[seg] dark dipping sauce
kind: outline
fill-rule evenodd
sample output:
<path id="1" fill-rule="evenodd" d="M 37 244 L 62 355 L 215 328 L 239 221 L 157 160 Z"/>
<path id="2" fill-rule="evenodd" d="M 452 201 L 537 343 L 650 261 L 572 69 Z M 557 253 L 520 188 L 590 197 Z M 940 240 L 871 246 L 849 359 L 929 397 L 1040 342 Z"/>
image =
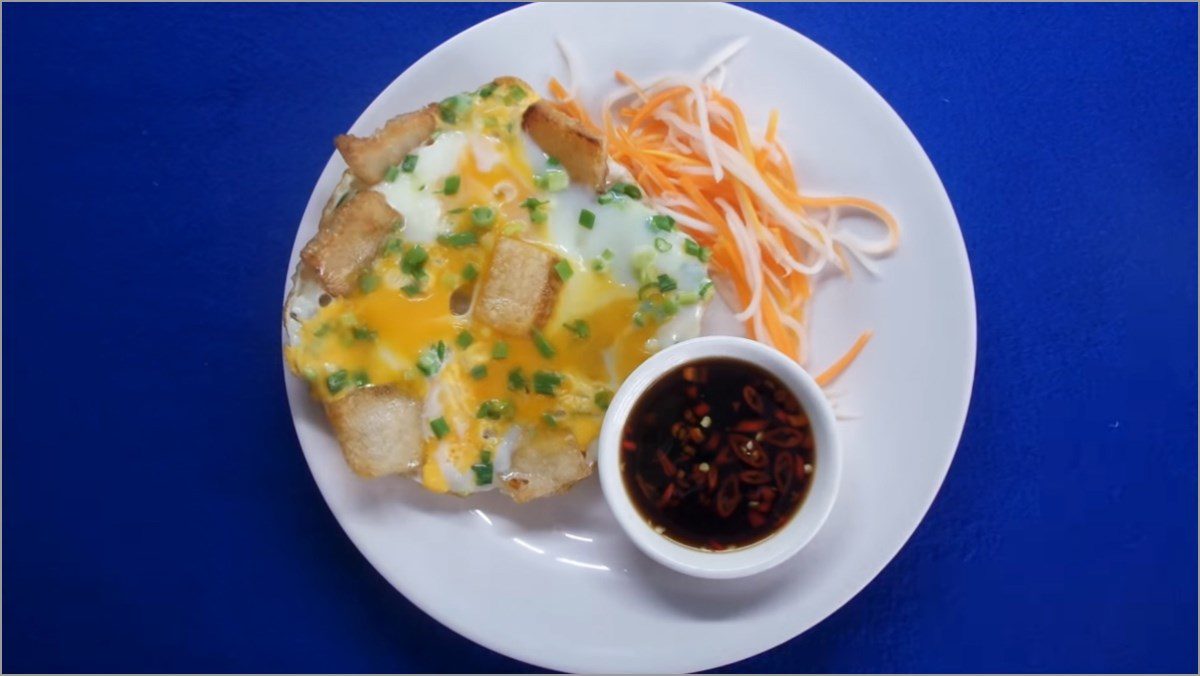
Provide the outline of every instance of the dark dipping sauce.
<path id="1" fill-rule="evenodd" d="M 784 526 L 798 510 L 810 486 L 815 463 L 814 442 L 808 418 L 793 393 L 773 375 L 758 366 L 740 360 L 716 358 L 691 362 L 663 375 L 637 401 L 623 429 L 620 467 L 625 487 L 641 516 L 664 536 L 687 546 L 718 551 L 744 547 L 764 540 Z"/>

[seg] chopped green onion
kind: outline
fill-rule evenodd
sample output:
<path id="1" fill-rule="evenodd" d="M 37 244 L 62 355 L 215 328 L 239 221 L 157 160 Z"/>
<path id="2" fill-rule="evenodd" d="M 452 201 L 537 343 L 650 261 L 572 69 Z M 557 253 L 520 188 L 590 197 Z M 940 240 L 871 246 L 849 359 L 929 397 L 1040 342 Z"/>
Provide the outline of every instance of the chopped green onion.
<path id="1" fill-rule="evenodd" d="M 698 258 L 701 262 L 706 263 L 708 262 L 711 256 L 711 249 L 705 247 L 701 247 L 700 252 Z"/>
<path id="2" fill-rule="evenodd" d="M 415 155 L 409 154 L 403 160 L 400 166 L 402 172 L 407 173 L 412 173 L 417 165 L 419 157 Z"/>
<path id="3" fill-rule="evenodd" d="M 538 329 L 535 328 L 531 330 L 531 337 L 540 354 L 547 359 L 553 358 L 556 353 L 555 349 Z"/>
<path id="4" fill-rule="evenodd" d="M 449 425 L 443 417 L 438 417 L 430 422 L 430 426 L 432 431 L 437 438 L 441 439 L 448 435 L 450 431 Z"/>
<path id="5" fill-rule="evenodd" d="M 396 238 L 390 238 L 384 246 L 384 254 L 388 255 L 400 252 L 403 248 L 403 240 Z"/>
<path id="6" fill-rule="evenodd" d="M 595 222 L 595 213 L 587 209 L 581 210 L 578 222 L 581 226 L 587 229 L 593 229 Z"/>
<path id="7" fill-rule="evenodd" d="M 667 232 L 675 230 L 675 221 L 671 216 L 663 215 L 654 215 L 651 219 L 651 223 L 652 227 L 658 230 Z"/>
<path id="8" fill-rule="evenodd" d="M 467 208 L 463 207 L 452 209 L 446 213 L 452 215 L 457 215 L 465 212 Z"/>
<path id="9" fill-rule="evenodd" d="M 339 207 L 351 197 L 352 193 L 351 191 L 347 191 L 340 196 L 335 205 L 335 208 Z"/>
<path id="10" fill-rule="evenodd" d="M 353 339 L 366 341 L 373 340 L 376 336 L 375 332 L 365 327 L 356 326 L 352 328 Z"/>
<path id="11" fill-rule="evenodd" d="M 472 378 L 476 380 L 480 380 L 486 377 L 488 373 L 487 365 L 483 364 L 478 364 L 470 369 L 469 373 Z"/>
<path id="12" fill-rule="evenodd" d="M 556 396 L 555 388 L 562 384 L 563 380 L 563 376 L 557 373 L 541 371 L 536 371 L 533 376 L 533 389 L 536 393 L 548 396 Z"/>
<path id="13" fill-rule="evenodd" d="M 428 258 L 428 254 L 424 248 L 418 244 L 404 253 L 401 260 L 401 266 L 403 271 L 410 274 L 417 274 L 423 267 Z"/>
<path id="14" fill-rule="evenodd" d="M 406 296 L 411 297 L 416 295 L 421 292 L 421 286 L 419 282 L 415 281 L 401 287 L 401 290 Z"/>
<path id="15" fill-rule="evenodd" d="M 474 245 L 478 243 L 478 237 L 476 233 L 472 231 L 457 232 L 457 233 L 438 235 L 438 242 L 453 248 L 462 248 Z"/>
<path id="16" fill-rule="evenodd" d="M 680 305 L 675 299 L 667 298 L 662 301 L 661 310 L 665 316 L 670 317 L 678 313 Z"/>
<path id="17" fill-rule="evenodd" d="M 569 184 L 569 178 L 567 173 L 560 169 L 546 171 L 545 177 L 546 189 L 552 192 L 558 192 L 566 189 Z"/>
<path id="18" fill-rule="evenodd" d="M 364 371 L 358 371 L 351 375 L 352 381 L 356 387 L 364 387 L 370 384 L 370 380 L 368 374 Z"/>
<path id="19" fill-rule="evenodd" d="M 591 267 L 594 271 L 599 272 L 604 271 L 607 267 L 607 262 L 598 256 L 597 258 L 593 259 L 591 263 Z"/>
<path id="20" fill-rule="evenodd" d="M 555 271 L 561 280 L 565 282 L 571 278 L 573 274 L 573 270 L 569 262 L 565 260 L 560 260 L 553 266 Z"/>
<path id="21" fill-rule="evenodd" d="M 398 176 L 400 172 L 399 167 L 393 165 L 388 168 L 385 173 L 384 181 L 390 183 L 394 182 Z"/>
<path id="22" fill-rule="evenodd" d="M 489 98 L 493 94 L 496 89 L 498 85 L 494 82 L 485 85 L 478 90 L 479 97 L 484 99 Z"/>
<path id="23" fill-rule="evenodd" d="M 667 240 L 661 237 L 656 237 L 654 241 L 654 246 L 657 251 L 661 253 L 664 253 L 670 250 L 672 246 Z"/>
<path id="24" fill-rule="evenodd" d="M 476 279 L 478 275 L 478 270 L 473 263 L 469 263 L 462 269 L 462 278 L 467 281 L 472 281 Z"/>
<path id="25" fill-rule="evenodd" d="M 700 301 L 700 297 L 697 293 L 689 292 L 682 292 L 677 296 L 678 303 L 682 306 L 694 305 Z"/>
<path id="26" fill-rule="evenodd" d="M 471 101 L 467 96 L 459 94 L 445 99 L 439 103 L 439 110 L 442 120 L 449 124 L 454 124 L 470 109 Z"/>
<path id="27" fill-rule="evenodd" d="M 488 485 L 492 483 L 493 479 L 493 466 L 490 461 L 473 464 L 471 468 L 474 474 L 476 485 Z"/>
<path id="28" fill-rule="evenodd" d="M 633 314 L 632 320 L 635 325 L 639 327 L 645 327 L 645 317 L 642 312 L 638 311 Z"/>
<path id="29" fill-rule="evenodd" d="M 434 352 L 425 351 L 417 358 L 416 366 L 419 371 L 426 376 L 430 377 L 437 373 L 440 367 L 440 361 Z"/>
<path id="30" fill-rule="evenodd" d="M 380 280 L 378 276 L 372 273 L 367 273 L 362 276 L 359 281 L 359 286 L 362 293 L 367 294 L 372 292 L 379 286 Z"/>
<path id="31" fill-rule="evenodd" d="M 705 280 L 703 284 L 699 287 L 699 294 L 702 299 L 708 299 L 712 294 L 714 287 L 712 280 Z"/>
<path id="32" fill-rule="evenodd" d="M 582 319 L 578 319 L 573 322 L 565 323 L 563 325 L 566 329 L 570 331 L 580 338 L 585 339 L 590 338 L 590 328 L 587 322 Z"/>
<path id="33" fill-rule="evenodd" d="M 519 102 L 525 98 L 526 92 L 520 87 L 512 84 L 509 88 L 504 100 L 506 104 L 511 105 Z"/>
<path id="34" fill-rule="evenodd" d="M 594 396 L 594 401 L 598 407 L 606 411 L 611 403 L 613 397 L 613 393 L 606 389 L 604 389 L 597 392 Z"/>
<path id="35" fill-rule="evenodd" d="M 451 175 L 446 178 L 443 185 L 443 194 L 449 196 L 454 195 L 458 192 L 461 182 L 460 176 L 456 175 Z"/>
<path id="36" fill-rule="evenodd" d="M 435 347 L 435 352 L 439 361 L 444 360 L 446 355 L 447 351 L 446 345 L 444 341 L 439 340 Z"/>
<path id="37" fill-rule="evenodd" d="M 642 192 L 638 186 L 630 183 L 617 183 L 612 186 L 611 191 L 616 194 L 623 194 L 629 198 L 637 200 L 642 198 Z"/>
<path id="38" fill-rule="evenodd" d="M 480 406 L 477 412 L 477 418 L 481 419 L 485 418 L 494 420 L 498 420 L 505 417 L 511 417 L 513 413 L 513 406 L 511 402 L 505 400 L 495 399 L 490 399 L 483 402 Z"/>
<path id="39" fill-rule="evenodd" d="M 527 382 L 520 367 L 511 370 L 508 375 L 508 389 L 515 391 L 527 391 Z"/>
<path id="40" fill-rule="evenodd" d="M 684 239 L 684 251 L 686 254 L 700 259 L 702 247 L 691 238 Z"/>
<path id="41" fill-rule="evenodd" d="M 601 257 L 605 260 L 610 261 L 614 258 L 615 254 L 611 249 L 606 248 L 601 254 Z"/>
<path id="42" fill-rule="evenodd" d="M 562 167 L 561 162 L 556 158 L 552 156 L 548 156 L 546 162 L 548 166 L 555 167 Z"/>
<path id="43" fill-rule="evenodd" d="M 342 369 L 330 374 L 326 379 L 326 384 L 328 389 L 331 394 L 336 394 L 343 390 L 349 382 L 350 378 L 348 371 Z"/>
<path id="44" fill-rule="evenodd" d="M 650 282 L 642 285 L 638 290 L 637 296 L 639 300 L 646 300 L 650 298 L 659 291 L 658 284 L 657 282 Z"/>
<path id="45" fill-rule="evenodd" d="M 473 335 L 467 330 L 463 330 L 456 336 L 456 343 L 459 347 L 464 349 L 470 346 L 474 341 Z"/>
<path id="46" fill-rule="evenodd" d="M 545 423 L 550 427 L 558 427 L 558 422 L 556 418 L 553 414 L 547 412 L 543 414 L 542 418 Z"/>
<path id="47" fill-rule="evenodd" d="M 671 276 L 664 274 L 660 274 L 657 279 L 660 291 L 667 292 L 677 289 L 677 282 Z"/>
<path id="48" fill-rule="evenodd" d="M 328 334 L 332 328 L 330 324 L 327 322 L 320 325 L 313 333 L 314 337 L 322 337 Z"/>
<path id="49" fill-rule="evenodd" d="M 509 348 L 507 343 L 503 341 L 498 341 L 493 346 L 492 353 L 492 357 L 497 360 L 501 360 L 507 358 L 509 352 Z"/>
<path id="50" fill-rule="evenodd" d="M 597 202 L 602 205 L 610 204 L 616 197 L 610 192 L 605 192 L 597 197 Z"/>
<path id="51" fill-rule="evenodd" d="M 545 223 L 548 219 L 548 215 L 546 211 L 542 210 L 535 210 L 530 213 L 530 220 L 534 223 Z"/>
<path id="52" fill-rule="evenodd" d="M 496 216 L 495 210 L 488 206 L 480 206 L 472 208 L 471 213 L 472 223 L 478 227 L 489 227 L 494 224 Z"/>

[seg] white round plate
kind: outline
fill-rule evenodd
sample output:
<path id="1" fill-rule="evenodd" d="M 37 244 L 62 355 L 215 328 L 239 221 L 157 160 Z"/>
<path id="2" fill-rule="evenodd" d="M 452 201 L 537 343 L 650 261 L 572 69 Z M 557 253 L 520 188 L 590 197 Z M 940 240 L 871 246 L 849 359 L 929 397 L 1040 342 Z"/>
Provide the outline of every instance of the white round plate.
<path id="1" fill-rule="evenodd" d="M 757 14 L 730 5 L 632 4 L 619 5 L 531 4 L 496 16 L 444 42 L 393 81 L 354 123 L 352 132 L 367 135 L 390 117 L 505 74 L 519 76 L 541 89 L 549 77 L 565 75 L 554 38 L 564 39 L 578 53 L 581 89 L 593 105 L 613 85 L 612 72 L 618 68 L 637 78 L 672 70 L 693 70 L 722 46 L 745 35 L 749 46 L 730 63 L 725 87 L 760 129 L 772 107 L 781 110 L 781 132 L 807 192 L 867 196 L 891 208 L 903 227 L 900 251 L 880 264 L 883 276 L 822 279 L 813 308 L 811 364 L 818 368 L 834 360 L 863 329 L 874 329 L 874 338 L 857 362 L 834 386 L 839 406 L 860 416 L 840 426 L 845 455 L 842 489 L 825 527 L 797 557 L 764 574 L 738 580 L 697 582 L 650 561 L 629 542 L 609 512 L 594 477 L 562 496 L 520 506 L 493 492 L 470 500 L 429 494 L 408 479 L 360 480 L 348 469 L 319 407 L 310 400 L 300 379 L 287 375 L 287 389 L 299 441 L 321 492 L 348 536 L 377 570 L 416 605 L 456 632 L 499 653 L 543 667 L 572 672 L 618 671 L 663 672 L 705 670 L 757 654 L 808 630 L 853 597 L 892 559 L 926 513 L 948 469 L 963 426 L 972 384 L 976 343 L 972 281 L 959 226 L 937 174 L 913 135 L 882 98 L 846 65 L 807 38 Z M 315 232 L 318 216 L 344 165 L 332 157 L 313 192 L 297 234 L 288 275 L 302 245 Z M 709 330 L 721 331 L 721 308 L 714 308 Z"/>

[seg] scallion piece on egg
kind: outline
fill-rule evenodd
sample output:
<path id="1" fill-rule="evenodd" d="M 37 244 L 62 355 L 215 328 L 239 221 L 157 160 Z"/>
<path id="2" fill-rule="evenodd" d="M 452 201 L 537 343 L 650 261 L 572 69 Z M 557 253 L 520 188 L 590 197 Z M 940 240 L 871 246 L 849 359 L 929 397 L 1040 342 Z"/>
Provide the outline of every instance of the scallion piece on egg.
<path id="1" fill-rule="evenodd" d="M 488 370 L 486 364 L 478 364 L 470 369 L 469 373 L 472 378 L 476 380 L 480 380 L 484 378 L 488 375 Z"/>
<path id="2" fill-rule="evenodd" d="M 472 223 L 478 227 L 489 227 L 494 224 L 496 218 L 496 214 L 494 209 L 488 206 L 481 206 L 472 208 L 471 213 Z"/>
<path id="3" fill-rule="evenodd" d="M 535 328 L 531 330 L 531 337 L 535 346 L 541 355 L 548 359 L 553 358 L 556 354 L 556 350 L 539 330 Z"/>
<path id="4" fill-rule="evenodd" d="M 474 341 L 473 335 L 467 330 L 463 330 L 456 336 L 456 343 L 459 347 L 464 349 L 470 346 Z"/>
<path id="5" fill-rule="evenodd" d="M 337 394 L 345 388 L 350 379 L 348 371 L 342 369 L 330 374 L 326 379 L 326 384 L 330 394 Z"/>
<path id="6" fill-rule="evenodd" d="M 443 185 L 443 194 L 449 196 L 454 195 L 458 192 L 461 182 L 460 176 L 456 175 L 451 175 L 446 178 Z"/>
<path id="7" fill-rule="evenodd" d="M 665 215 L 654 215 L 651 219 L 651 224 L 655 229 L 667 232 L 675 230 L 675 221 L 671 216 Z"/>
<path id="8" fill-rule="evenodd" d="M 578 222 L 581 226 L 587 229 L 593 229 L 595 224 L 595 213 L 587 209 L 581 210 Z"/>
<path id="9" fill-rule="evenodd" d="M 469 263 L 462 269 L 462 278 L 466 281 L 472 281 L 476 279 L 478 275 L 478 270 L 473 263 Z"/>
<path id="10" fill-rule="evenodd" d="M 404 158 L 400 166 L 402 172 L 407 173 L 412 173 L 417 165 L 418 161 L 418 156 L 409 154 Z"/>
<path id="11" fill-rule="evenodd" d="M 437 438 L 441 439 L 448 435 L 450 431 L 449 423 L 442 417 L 438 417 L 430 422 L 430 426 L 432 431 Z"/>
<path id="12" fill-rule="evenodd" d="M 590 328 L 587 322 L 582 319 L 577 319 L 577 320 L 563 324 L 564 328 L 573 333 L 580 338 L 585 339 L 590 336 Z"/>
<path id="13" fill-rule="evenodd" d="M 660 274 L 657 279 L 657 281 L 660 291 L 665 293 L 677 289 L 677 282 L 670 275 Z"/>
<path id="14" fill-rule="evenodd" d="M 384 177 L 384 181 L 388 183 L 394 182 L 399 175 L 400 171 L 398 166 L 393 165 L 388 168 L 385 173 Z"/>
<path id="15" fill-rule="evenodd" d="M 569 262 L 565 260 L 560 260 L 553 266 L 556 273 L 563 282 L 567 281 L 573 276 L 573 270 Z"/>
<path id="16" fill-rule="evenodd" d="M 498 341 L 493 345 L 492 352 L 492 357 L 497 360 L 501 360 L 507 358 L 509 352 L 509 348 L 507 343 L 503 341 Z"/>
<path id="17" fill-rule="evenodd" d="M 359 286 L 362 293 L 367 294 L 378 288 L 380 281 L 379 277 L 372 273 L 368 273 L 359 278 Z"/>
<path id="18" fill-rule="evenodd" d="M 557 387 L 563 383 L 563 376 L 554 372 L 536 371 L 532 379 L 534 392 L 548 396 L 555 396 Z"/>
<path id="19" fill-rule="evenodd" d="M 469 231 L 440 235 L 438 237 L 438 242 L 456 249 L 474 245 L 478 243 L 478 236 L 475 232 Z"/>
<path id="20" fill-rule="evenodd" d="M 601 410 L 607 410 L 613 397 L 613 393 L 606 389 L 597 392 L 594 396 L 594 402 Z"/>
<path id="21" fill-rule="evenodd" d="M 668 251 L 672 248 L 671 244 L 665 239 L 661 237 L 656 237 L 654 241 L 654 246 L 657 251 L 661 253 L 664 253 Z"/>
<path id="22" fill-rule="evenodd" d="M 508 383 L 508 388 L 513 391 L 527 391 L 527 382 L 521 368 L 517 367 L 509 372 L 507 381 Z"/>

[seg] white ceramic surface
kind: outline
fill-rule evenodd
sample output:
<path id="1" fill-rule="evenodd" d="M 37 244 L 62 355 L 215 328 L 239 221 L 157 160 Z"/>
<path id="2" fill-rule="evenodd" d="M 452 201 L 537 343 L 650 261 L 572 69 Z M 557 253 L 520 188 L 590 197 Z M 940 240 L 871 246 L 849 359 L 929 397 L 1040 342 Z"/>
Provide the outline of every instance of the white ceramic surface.
<path id="1" fill-rule="evenodd" d="M 842 459 L 833 410 L 824 393 L 811 376 L 792 360 L 773 348 L 745 338 L 730 336 L 705 336 L 677 344 L 652 356 L 631 373 L 616 393 L 607 412 L 600 438 L 597 465 L 604 496 L 619 524 L 644 553 L 671 569 L 701 578 L 732 579 L 760 573 L 783 563 L 802 549 L 817 534 L 832 509 L 840 482 Z M 816 449 L 814 470 L 808 492 L 797 514 L 769 538 L 751 546 L 723 552 L 704 551 L 678 543 L 661 535 L 641 516 L 629 495 L 620 468 L 623 429 L 632 410 L 645 391 L 665 375 L 689 363 L 712 358 L 733 359 L 758 365 L 773 375 L 794 394 L 810 421 Z"/>
<path id="2" fill-rule="evenodd" d="M 542 87 L 549 75 L 564 76 L 554 39 L 561 36 L 579 53 L 580 86 L 594 105 L 610 87 L 615 67 L 636 77 L 695 67 L 722 45 L 746 35 L 750 45 L 731 62 L 725 90 L 743 103 L 752 124 L 761 128 L 771 107 L 781 109 L 781 131 L 807 191 L 818 194 L 853 193 L 887 204 L 903 226 L 900 252 L 880 265 L 883 277 L 823 278 L 813 308 L 811 363 L 818 369 L 842 353 L 861 330 L 874 329 L 875 337 L 856 363 L 833 387 L 839 411 L 859 414 L 839 427 L 844 456 L 841 491 L 825 525 L 804 550 L 781 566 L 752 577 L 701 583 L 644 557 L 617 525 L 593 478 L 559 498 L 517 507 L 495 492 L 467 501 L 429 494 L 406 478 L 361 481 L 347 468 L 319 406 L 310 400 L 300 379 L 285 376 L 298 439 L 320 491 L 349 537 L 375 568 L 414 604 L 463 636 L 516 659 L 564 671 L 690 671 L 710 668 L 754 655 L 794 637 L 828 616 L 864 587 L 895 555 L 926 513 L 949 467 L 962 429 L 972 385 L 976 345 L 974 296 L 965 249 L 949 200 L 930 162 L 906 126 L 870 86 L 831 54 L 792 30 L 744 9 L 728 5 L 626 4 L 611 6 L 554 3 L 523 6 L 483 22 L 437 47 L 389 85 L 350 128 L 367 134 L 391 116 L 508 73 Z M 298 231 L 287 276 L 303 243 L 315 232 L 320 210 L 344 166 L 333 156 L 314 188 Z M 709 333 L 737 333 L 726 309 L 714 306 L 705 321 Z"/>

